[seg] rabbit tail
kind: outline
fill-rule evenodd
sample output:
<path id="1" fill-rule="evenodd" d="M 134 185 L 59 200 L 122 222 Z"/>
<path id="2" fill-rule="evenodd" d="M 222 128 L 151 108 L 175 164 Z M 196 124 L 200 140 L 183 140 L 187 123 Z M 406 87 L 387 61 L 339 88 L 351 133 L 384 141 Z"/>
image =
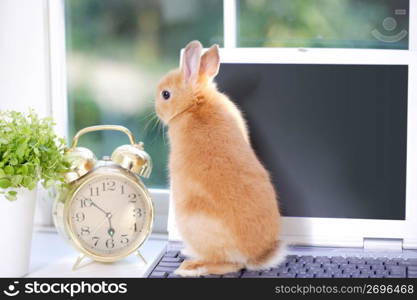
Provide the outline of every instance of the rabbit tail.
<path id="1" fill-rule="evenodd" d="M 276 267 L 284 261 L 287 255 L 287 245 L 282 241 L 277 240 L 272 247 L 268 249 L 260 256 L 254 259 L 249 260 L 246 265 L 247 270 L 264 270 Z"/>

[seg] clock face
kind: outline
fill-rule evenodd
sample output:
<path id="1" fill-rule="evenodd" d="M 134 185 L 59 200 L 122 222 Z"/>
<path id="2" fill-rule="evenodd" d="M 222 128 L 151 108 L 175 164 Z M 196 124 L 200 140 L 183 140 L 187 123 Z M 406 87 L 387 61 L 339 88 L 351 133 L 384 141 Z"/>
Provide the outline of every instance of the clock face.
<path id="1" fill-rule="evenodd" d="M 73 235 L 77 240 L 83 249 L 94 255 L 102 257 L 113 257 L 127 255 L 139 246 L 142 241 L 146 238 L 150 224 L 150 217 L 151 211 L 145 194 L 142 190 L 140 186 L 122 176 L 112 175 L 99 175 L 85 182 L 77 192 L 73 195 L 69 210 L 69 225 Z"/>

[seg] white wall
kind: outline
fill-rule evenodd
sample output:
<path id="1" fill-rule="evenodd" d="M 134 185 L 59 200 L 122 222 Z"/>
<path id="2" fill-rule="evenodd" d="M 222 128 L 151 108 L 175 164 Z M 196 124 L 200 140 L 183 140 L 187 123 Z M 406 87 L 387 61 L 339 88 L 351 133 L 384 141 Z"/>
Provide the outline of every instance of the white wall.
<path id="1" fill-rule="evenodd" d="M 49 38 L 47 18 L 48 9 L 46 0 L 0 0 L 0 110 L 15 110 L 25 112 L 32 107 L 42 117 L 51 115 L 50 86 L 49 74 L 50 70 L 49 63 Z M 35 221 L 36 224 L 45 225 L 51 225 L 51 200 L 43 189 L 39 189 Z"/>
<path id="2" fill-rule="evenodd" d="M 29 107 L 33 108 L 42 116 L 50 115 L 50 102 L 48 80 L 48 65 L 47 36 L 46 32 L 47 28 L 45 20 L 46 8 L 46 2 L 43 0 L 0 0 L 0 110 L 8 109 L 22 111 L 27 111 Z"/>

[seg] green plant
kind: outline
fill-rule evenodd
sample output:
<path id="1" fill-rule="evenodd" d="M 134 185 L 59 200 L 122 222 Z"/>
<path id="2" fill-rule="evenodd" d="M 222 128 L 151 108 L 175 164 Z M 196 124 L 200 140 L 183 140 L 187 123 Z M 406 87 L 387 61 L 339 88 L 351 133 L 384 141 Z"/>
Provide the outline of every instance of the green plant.
<path id="1" fill-rule="evenodd" d="M 51 118 L 39 118 L 32 109 L 26 114 L 14 111 L 0 111 L 0 193 L 5 194 L 5 197 L 11 201 L 16 200 L 17 192 L 12 189 L 21 187 L 29 189 L 34 189 L 40 180 L 45 189 L 50 187 L 56 183 L 63 182 L 63 173 L 68 170 L 69 164 L 63 157 L 65 141 L 54 133 L 53 128 L 54 124 Z"/>

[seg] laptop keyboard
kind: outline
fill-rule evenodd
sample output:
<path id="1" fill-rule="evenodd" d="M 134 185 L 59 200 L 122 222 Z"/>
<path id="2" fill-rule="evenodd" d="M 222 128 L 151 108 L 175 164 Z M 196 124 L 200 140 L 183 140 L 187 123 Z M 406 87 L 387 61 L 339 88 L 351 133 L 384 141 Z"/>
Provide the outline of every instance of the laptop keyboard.
<path id="1" fill-rule="evenodd" d="M 243 270 L 235 273 L 231 273 L 223 275 L 216 275 L 200 276 L 203 278 L 315 278 L 408 278 L 417 278 L 417 259 L 386 258 L 386 257 L 375 258 L 357 257 L 348 257 L 336 256 L 332 257 L 320 256 L 306 256 L 288 255 L 285 262 L 274 268 L 262 271 L 255 271 Z M 179 251 L 167 251 L 162 257 L 149 276 L 151 278 L 180 278 L 180 276 L 174 274 L 174 272 L 185 258 Z"/>

